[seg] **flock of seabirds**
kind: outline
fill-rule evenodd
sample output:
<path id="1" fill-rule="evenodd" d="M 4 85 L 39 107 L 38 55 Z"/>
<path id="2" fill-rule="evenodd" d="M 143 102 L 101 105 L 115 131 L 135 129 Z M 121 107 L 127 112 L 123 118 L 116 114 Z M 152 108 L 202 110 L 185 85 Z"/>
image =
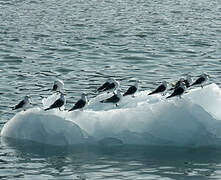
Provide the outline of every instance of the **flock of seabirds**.
<path id="1" fill-rule="evenodd" d="M 154 90 L 147 95 L 152 95 L 160 93 L 163 95 L 166 95 L 166 91 L 171 89 L 172 93 L 166 98 L 178 97 L 177 96 L 181 98 L 181 96 L 185 91 L 185 89 L 191 87 L 191 86 L 200 85 L 203 89 L 203 84 L 207 81 L 209 76 L 207 74 L 203 73 L 193 82 L 191 76 L 187 75 L 186 79 L 182 78 L 181 78 L 174 84 L 172 84 L 172 88 L 168 89 L 167 90 L 168 83 L 164 81 Z M 118 106 L 118 104 L 123 97 L 124 96 L 130 96 L 134 97 L 134 95 L 137 91 L 138 89 L 138 85 L 139 81 L 137 80 L 136 80 L 134 85 L 130 86 L 125 93 L 121 94 L 119 87 L 119 82 L 112 78 L 109 78 L 106 82 L 97 89 L 97 92 L 102 93 L 113 93 L 113 95 L 105 100 L 101 100 L 100 103 L 112 103 Z M 57 108 L 61 110 L 60 108 L 65 104 L 65 97 L 63 92 L 61 92 L 64 87 L 64 83 L 60 80 L 56 80 L 53 85 L 52 91 L 54 91 L 60 93 L 60 97 L 51 104 L 48 108 L 44 109 L 45 111 Z M 80 109 L 81 111 L 86 106 L 88 102 L 86 93 L 82 93 L 81 98 L 76 102 L 72 108 L 67 111 L 72 111 Z M 25 109 L 30 103 L 30 97 L 25 95 L 24 99 L 12 108 L 13 110 L 20 109 L 27 110 Z"/>

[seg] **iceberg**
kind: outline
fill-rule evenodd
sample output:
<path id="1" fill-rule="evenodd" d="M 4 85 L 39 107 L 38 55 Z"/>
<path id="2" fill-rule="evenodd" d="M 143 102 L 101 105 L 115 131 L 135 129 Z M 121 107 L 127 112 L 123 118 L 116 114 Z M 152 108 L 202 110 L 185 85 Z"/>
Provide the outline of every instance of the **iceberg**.
<path id="1" fill-rule="evenodd" d="M 3 126 L 1 133 L 1 137 L 12 138 L 18 140 L 27 140 L 45 144 L 63 146 L 81 144 L 101 144 L 106 146 L 110 145 L 135 144 L 143 145 L 164 146 L 198 147 L 207 146 L 221 146 L 221 112 L 218 107 L 221 107 L 221 91 L 218 85 L 214 84 L 210 84 L 202 88 L 198 88 L 190 89 L 188 93 L 184 94 L 181 99 L 179 98 L 166 99 L 165 96 L 158 95 L 148 96 L 149 91 L 141 91 L 135 94 L 134 98 L 128 96 L 123 98 L 117 107 L 112 104 L 102 104 L 98 102 L 109 95 L 103 94 L 93 98 L 83 111 L 75 111 L 71 112 L 55 110 L 45 111 L 41 107 L 33 108 L 18 113 Z M 47 107 L 57 95 L 53 95 L 43 100 L 43 107 Z"/>

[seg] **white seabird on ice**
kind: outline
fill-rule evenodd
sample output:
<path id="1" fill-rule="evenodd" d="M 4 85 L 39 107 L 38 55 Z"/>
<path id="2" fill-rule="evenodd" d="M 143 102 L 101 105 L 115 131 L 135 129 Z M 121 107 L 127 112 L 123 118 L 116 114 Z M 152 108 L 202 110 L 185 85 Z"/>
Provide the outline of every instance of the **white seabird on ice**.
<path id="1" fill-rule="evenodd" d="M 12 110 L 21 109 L 21 108 L 25 111 L 26 110 L 25 107 L 30 104 L 30 99 L 29 101 L 30 97 L 29 96 L 25 96 L 23 100 L 21 101 L 16 105 L 12 108 Z"/>
<path id="2" fill-rule="evenodd" d="M 165 98 L 173 98 L 171 97 L 179 96 L 181 99 L 181 95 L 185 92 L 185 86 L 184 82 L 181 82 L 179 86 L 179 87 L 176 88 L 170 96 L 169 96 Z"/>
<path id="3" fill-rule="evenodd" d="M 200 76 L 191 86 L 197 85 L 201 85 L 202 89 L 203 87 L 203 83 L 205 83 L 208 79 L 209 75 L 208 75 L 204 73 L 200 75 Z"/>
<path id="4" fill-rule="evenodd" d="M 60 98 L 56 100 L 53 104 L 50 105 L 50 107 L 46 108 L 45 111 L 56 108 L 59 108 L 60 112 L 62 110 L 60 108 L 64 105 L 65 101 L 65 98 L 63 93 L 61 91 L 60 93 Z"/>
<path id="5" fill-rule="evenodd" d="M 117 93 L 110 97 L 110 98 L 100 101 L 102 103 L 111 103 L 116 104 L 117 107 L 119 105 L 117 103 L 121 100 L 122 96 L 120 92 L 120 89 L 117 89 Z"/>
<path id="6" fill-rule="evenodd" d="M 106 82 L 97 89 L 98 93 L 99 92 L 105 91 L 103 90 L 106 89 L 112 81 L 112 79 L 110 77 Z"/>
<path id="7" fill-rule="evenodd" d="M 168 90 L 173 90 L 179 87 L 181 83 L 185 81 L 185 79 L 184 78 L 180 78 L 175 84 L 172 84 L 173 87 Z"/>
<path id="8" fill-rule="evenodd" d="M 81 95 L 81 99 L 76 102 L 75 105 L 68 111 L 71 111 L 79 109 L 83 109 L 88 102 L 87 98 L 85 93 L 82 93 Z"/>
<path id="9" fill-rule="evenodd" d="M 108 92 L 113 92 L 117 89 L 119 88 L 119 82 L 112 78 L 111 78 L 107 81 L 107 85 L 105 82 L 102 86 L 104 85 L 105 87 L 101 90 L 98 92 L 105 92 L 110 93 Z"/>
<path id="10" fill-rule="evenodd" d="M 134 85 L 130 86 L 127 91 L 123 94 L 123 96 L 132 95 L 133 98 L 135 96 L 133 95 L 137 92 L 138 88 L 138 84 L 139 80 L 136 80 Z"/>
<path id="11" fill-rule="evenodd" d="M 148 94 L 149 95 L 160 93 L 162 93 L 166 91 L 167 87 L 167 82 L 165 81 L 163 81 L 161 85 L 156 88 L 155 90 Z"/>

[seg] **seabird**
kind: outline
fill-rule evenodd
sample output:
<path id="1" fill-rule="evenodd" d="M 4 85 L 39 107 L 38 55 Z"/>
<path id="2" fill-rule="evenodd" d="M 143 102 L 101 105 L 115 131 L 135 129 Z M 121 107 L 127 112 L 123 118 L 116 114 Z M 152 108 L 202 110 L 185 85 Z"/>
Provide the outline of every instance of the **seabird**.
<path id="1" fill-rule="evenodd" d="M 117 104 L 121 99 L 122 96 L 120 92 L 120 89 L 117 89 L 117 93 L 110 97 L 110 98 L 100 101 L 102 103 L 112 103 L 116 104 L 117 107 L 119 105 Z"/>
<path id="2" fill-rule="evenodd" d="M 82 93 L 81 95 L 81 99 L 76 102 L 75 105 L 68 111 L 72 111 L 78 109 L 83 109 L 87 103 L 88 101 L 85 93 Z"/>
<path id="3" fill-rule="evenodd" d="M 109 82 L 108 80 L 109 84 L 105 85 L 107 86 L 98 92 L 105 92 L 110 93 L 108 92 L 113 92 L 117 89 L 119 88 L 119 82 L 112 78 L 110 78 Z"/>
<path id="4" fill-rule="evenodd" d="M 23 100 L 21 101 L 11 109 L 14 110 L 22 108 L 24 111 L 26 110 L 25 107 L 30 104 L 30 100 L 29 102 L 30 97 L 29 96 L 25 96 Z"/>
<path id="5" fill-rule="evenodd" d="M 185 89 L 185 85 L 184 82 L 181 82 L 179 86 L 179 87 L 176 88 L 170 96 L 169 96 L 165 98 L 170 98 L 175 96 L 179 96 L 181 99 L 181 95 L 184 93 Z"/>
<path id="6" fill-rule="evenodd" d="M 188 74 L 186 78 L 183 82 L 185 83 L 186 88 L 189 88 L 191 86 L 192 80 L 191 76 L 189 75 Z"/>
<path id="7" fill-rule="evenodd" d="M 148 94 L 149 95 L 160 93 L 166 92 L 165 91 L 167 88 L 167 82 L 165 81 L 163 81 L 161 85 L 156 88 L 155 90 Z"/>
<path id="8" fill-rule="evenodd" d="M 64 83 L 60 80 L 55 80 L 54 83 L 52 90 L 52 91 L 61 92 L 61 91 L 64 87 Z"/>
<path id="9" fill-rule="evenodd" d="M 65 98 L 63 93 L 61 91 L 60 96 L 60 98 L 55 101 L 52 105 L 49 106 L 51 107 L 46 108 L 45 111 L 56 108 L 59 108 L 60 112 L 62 110 L 60 108 L 64 105 L 65 101 Z"/>
<path id="10" fill-rule="evenodd" d="M 205 83 L 208 79 L 208 75 L 204 73 L 200 75 L 200 76 L 191 86 L 197 85 L 201 85 L 202 89 L 203 87 L 203 83 Z"/>
<path id="11" fill-rule="evenodd" d="M 97 89 L 98 92 L 101 92 L 108 87 L 108 86 L 112 81 L 112 79 L 110 77 L 104 84 Z"/>
<path id="12" fill-rule="evenodd" d="M 173 87 L 168 90 L 173 90 L 179 87 L 181 83 L 185 81 L 185 79 L 184 78 L 180 78 L 175 84 L 172 84 Z"/>
<path id="13" fill-rule="evenodd" d="M 123 96 L 132 95 L 133 98 L 134 96 L 134 95 L 138 89 L 138 82 L 140 81 L 136 80 L 134 85 L 130 86 L 127 91 L 123 94 Z"/>

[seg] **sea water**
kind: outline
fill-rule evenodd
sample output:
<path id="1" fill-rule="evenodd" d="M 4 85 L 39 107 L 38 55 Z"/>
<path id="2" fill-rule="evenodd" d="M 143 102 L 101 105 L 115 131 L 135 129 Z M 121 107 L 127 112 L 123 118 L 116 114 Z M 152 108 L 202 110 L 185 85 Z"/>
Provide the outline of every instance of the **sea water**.
<path id="1" fill-rule="evenodd" d="M 126 99 L 125 107 L 114 107 L 104 106 L 102 110 L 96 106 L 86 111 L 85 115 L 81 113 L 76 127 L 72 125 L 73 129 L 83 126 L 82 136 L 89 134 L 95 136 L 90 141 L 95 143 L 70 146 L 56 146 L 14 139 L 10 140 L 1 139 L 0 166 L 0 178 L 5 179 L 150 179 L 220 179 L 220 147 L 210 145 L 212 141 L 219 145 L 219 108 L 212 103 L 219 104 L 219 96 L 214 89 L 220 87 L 221 50 L 220 36 L 221 2 L 217 0 L 213 1 L 199 0 L 177 1 L 173 0 L 159 1 L 131 1 L 127 0 L 111 1 L 56 1 L 0 1 L 0 95 L 1 99 L 0 108 L 0 120 L 1 128 L 15 116 L 19 115 L 19 111 L 10 111 L 12 107 L 26 95 L 30 95 L 33 104 L 27 112 L 42 108 L 42 99 L 51 95 L 50 90 L 55 79 L 60 79 L 64 81 L 67 101 L 65 106 L 68 110 L 79 99 L 81 92 L 89 93 L 88 99 L 97 97 L 96 88 L 104 82 L 107 78 L 112 77 L 120 82 L 122 91 L 126 90 L 137 79 L 141 80 L 138 99 Z M 147 109 L 149 101 L 142 92 L 153 90 L 162 81 L 174 82 L 190 73 L 194 80 L 203 72 L 209 73 L 209 93 L 214 92 L 207 98 L 206 88 L 189 91 L 182 100 L 161 101 L 161 97 L 153 97 L 153 103 L 161 103 Z M 166 118 L 153 113 L 154 120 L 151 126 L 142 126 L 141 114 L 155 111 L 167 113 Z M 126 110 L 138 105 L 141 111 L 132 111 L 128 118 L 123 118 L 121 124 L 117 121 L 111 121 L 122 117 L 118 113 Z M 148 133 L 148 140 L 155 144 L 136 143 L 140 141 L 144 132 Z M 169 116 L 170 111 L 177 113 L 182 119 Z M 116 132 L 118 127 L 127 129 L 126 133 Z M 49 131 L 58 127 L 52 120 Z M 130 120 L 138 118 L 139 124 L 132 124 Z M 170 117 L 172 118 L 169 125 L 162 122 Z M 62 113 L 54 118 L 56 123 L 62 117 Z M 87 122 L 88 114 L 93 116 L 92 122 Z M 27 131 L 20 131 L 16 131 L 27 137 Z M 107 138 L 111 135 L 114 139 L 100 139 L 103 135 Z M 109 124 L 101 124 L 108 117 Z M 125 139 L 130 139 L 133 143 L 125 143 Z M 182 138 L 189 134 L 193 138 Z M 128 102 L 133 102 L 133 106 L 129 107 Z M 57 140 L 62 143 L 61 135 Z M 162 137 L 171 140 L 165 142 Z M 96 125 L 95 120 L 102 121 Z M 136 134 L 127 133 L 133 130 Z M 102 117 L 101 112 L 107 115 Z M 189 112 L 192 116 L 188 114 L 181 112 Z M 143 105 L 148 112 L 143 110 Z M 193 105 L 200 101 L 197 106 Z M 95 127 L 97 131 L 90 127 Z M 69 126 L 65 123 L 64 127 Z"/>

